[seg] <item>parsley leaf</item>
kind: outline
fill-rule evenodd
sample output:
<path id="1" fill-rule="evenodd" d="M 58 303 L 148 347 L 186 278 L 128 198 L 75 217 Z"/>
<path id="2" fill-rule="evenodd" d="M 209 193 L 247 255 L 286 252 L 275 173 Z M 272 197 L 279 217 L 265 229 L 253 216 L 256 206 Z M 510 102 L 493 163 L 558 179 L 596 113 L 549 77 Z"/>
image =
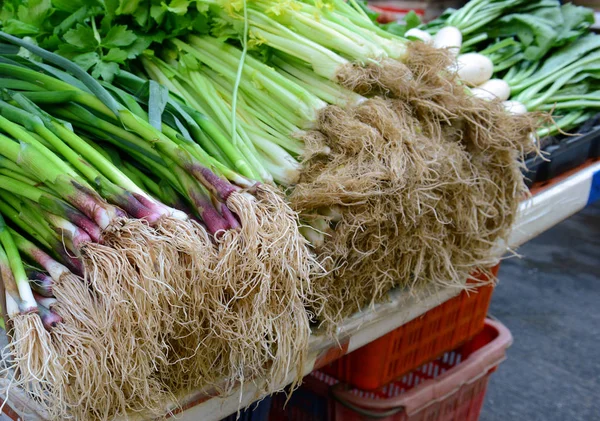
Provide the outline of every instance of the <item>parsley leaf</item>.
<path id="1" fill-rule="evenodd" d="M 98 45 L 98 42 L 94 34 L 94 31 L 90 27 L 78 24 L 75 29 L 72 29 L 65 33 L 63 37 L 65 41 L 73 46 L 77 47 L 83 50 L 95 49 Z"/>
<path id="2" fill-rule="evenodd" d="M 86 71 L 90 69 L 93 66 L 97 64 L 100 60 L 99 55 L 95 52 L 90 52 L 75 56 L 72 60 Z"/>
<path id="3" fill-rule="evenodd" d="M 134 59 L 145 50 L 149 47 L 154 40 L 153 38 L 146 36 L 139 36 L 134 43 L 124 49 L 128 53 L 127 59 Z"/>
<path id="4" fill-rule="evenodd" d="M 50 0 L 29 0 L 26 5 L 20 5 L 18 9 L 18 18 L 23 22 L 42 29 L 42 27 L 45 21 L 52 13 L 52 5 Z"/>
<path id="5" fill-rule="evenodd" d="M 133 14 L 133 16 L 137 24 L 141 27 L 145 27 L 149 22 L 149 15 L 150 11 L 149 7 L 138 7 L 138 8 Z"/>
<path id="6" fill-rule="evenodd" d="M 166 11 L 181 15 L 185 14 L 187 11 L 190 1 L 186 0 L 173 0 L 167 5 L 164 3 L 162 3 L 162 7 L 166 9 Z"/>
<path id="7" fill-rule="evenodd" d="M 113 48 L 109 50 L 109 51 L 103 58 L 104 61 L 110 62 L 114 62 L 122 64 L 126 61 L 128 57 L 128 53 L 125 51 L 121 49 L 117 48 Z"/>
<path id="8" fill-rule="evenodd" d="M 96 78 L 101 78 L 107 82 L 111 82 L 118 71 L 119 67 L 117 63 L 111 62 L 109 63 L 101 61 L 94 68 L 92 72 L 92 76 Z"/>
<path id="9" fill-rule="evenodd" d="M 127 26 L 121 25 L 117 25 L 110 28 L 110 29 L 102 41 L 102 46 L 107 48 L 122 47 L 127 46 L 131 44 L 135 41 L 137 37 L 133 31 L 127 29 Z"/>

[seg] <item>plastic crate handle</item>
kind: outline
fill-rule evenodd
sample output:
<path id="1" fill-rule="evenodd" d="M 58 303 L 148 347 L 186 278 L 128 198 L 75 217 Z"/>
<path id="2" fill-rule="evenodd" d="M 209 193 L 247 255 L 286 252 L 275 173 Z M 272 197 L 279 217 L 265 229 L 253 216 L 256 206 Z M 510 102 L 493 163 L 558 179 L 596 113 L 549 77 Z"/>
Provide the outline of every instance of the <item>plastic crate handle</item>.
<path id="1" fill-rule="evenodd" d="M 488 373 L 506 358 L 506 350 L 512 343 L 512 336 L 509 330 L 500 323 L 487 319 L 486 326 L 490 326 L 498 332 L 496 339 L 472 354 L 458 366 L 449 370 L 435 379 L 427 380 L 407 392 L 392 398 L 381 400 L 365 399 L 353 394 L 345 387 L 341 386 L 334 389 L 334 397 L 342 404 L 353 405 L 363 412 L 366 408 L 376 410 L 375 414 L 381 414 L 391 407 L 398 412 L 404 410 L 410 415 L 421 410 L 437 401 L 442 400 L 446 397 L 453 394 L 465 384 L 472 383 Z"/>
<path id="2" fill-rule="evenodd" d="M 359 414 L 367 417 L 376 419 L 385 418 L 395 415 L 405 410 L 405 406 L 400 406 L 384 411 L 374 411 L 363 408 L 353 404 L 349 402 L 342 397 L 344 389 L 348 389 L 348 385 L 344 383 L 338 383 L 330 388 L 331 397 L 344 406 L 354 411 Z"/>

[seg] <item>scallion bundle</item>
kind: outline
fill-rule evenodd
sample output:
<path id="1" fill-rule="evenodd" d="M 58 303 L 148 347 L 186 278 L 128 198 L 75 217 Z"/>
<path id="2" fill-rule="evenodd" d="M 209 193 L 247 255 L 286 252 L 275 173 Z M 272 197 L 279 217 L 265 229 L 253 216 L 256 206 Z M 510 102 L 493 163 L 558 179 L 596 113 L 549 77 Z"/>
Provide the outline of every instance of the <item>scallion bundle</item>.
<path id="1" fill-rule="evenodd" d="M 32 167 L 30 177 L 53 191 L 52 202 L 63 201 L 82 216 L 69 219 L 66 211 L 59 216 L 86 232 L 88 221 L 100 229 L 100 244 L 90 237 L 76 252 L 84 258 L 85 271 L 101 294 L 115 300 L 121 286 L 127 284 L 122 302 L 138 307 L 137 311 L 130 311 L 121 328 L 140 325 L 139 317 L 146 312 L 159 325 L 147 322 L 139 334 L 141 343 L 157 344 L 154 352 L 146 346 L 135 352 L 155 367 L 156 375 L 148 374 L 149 381 L 159 381 L 167 391 L 210 385 L 231 389 L 239 380 L 260 375 L 267 369 L 275 382 L 264 387 L 270 388 L 286 377 L 290 366 L 300 366 L 308 339 L 309 320 L 304 308 L 310 288 L 308 278 L 316 266 L 298 229 L 296 215 L 273 189 L 242 176 L 207 153 L 200 143 L 186 139 L 187 130 L 169 120 L 156 119 L 155 84 L 145 84 L 150 93 L 143 100 L 113 86 L 111 93 L 70 62 L 9 36 L 5 38 L 25 47 L 79 77 L 84 84 L 47 64 L 41 69 L 33 62 L 8 62 L 0 65 L 1 74 L 27 83 L 17 84 L 18 92 L 11 92 L 11 103 L 0 107 L 1 113 L 25 120 L 28 115 L 34 120 L 27 128 L 32 134 L 27 138 L 36 149 L 27 150 L 32 161 L 45 157 L 56 163 L 56 173 L 47 174 Z M 148 174 L 161 173 L 177 198 L 184 198 L 200 224 L 194 224 L 144 191 L 115 166 L 98 148 L 97 141 L 111 143 Z M 93 271 L 87 262 L 89 244 L 95 249 L 107 245 L 125 250 L 123 265 L 133 261 L 138 273 L 117 272 L 129 279 L 113 279 L 110 288 L 98 287 L 99 271 L 111 269 L 107 261 L 94 260 Z M 135 240 L 137 232 L 123 225 L 114 234 L 109 228 L 116 224 L 116 218 L 140 221 L 140 230 L 147 235 L 132 243 L 123 243 L 123 237 Z M 202 122 L 203 134 L 195 120 L 185 112 L 189 126 L 212 143 L 219 131 L 210 131 L 208 121 Z M 33 202 L 45 202 L 47 194 L 37 186 L 24 193 L 15 188 L 11 191 Z M 15 163 L 24 161 L 19 145 L 7 136 L 6 145 L 15 146 L 3 156 Z M 232 355 L 215 370 L 215 362 L 226 349 Z M 66 232 L 63 220 L 50 222 L 52 230 Z M 120 363 L 141 364 L 140 358 L 125 358 Z M 156 395 L 149 403 L 161 398 L 153 385 L 145 390 Z M 200 352 L 197 345 L 204 342 L 211 352 Z M 277 347 L 264 346 L 277 338 Z M 87 206 L 93 200 L 102 206 Z M 70 121 L 75 130 L 63 124 Z M 128 310 L 127 304 L 115 307 Z"/>

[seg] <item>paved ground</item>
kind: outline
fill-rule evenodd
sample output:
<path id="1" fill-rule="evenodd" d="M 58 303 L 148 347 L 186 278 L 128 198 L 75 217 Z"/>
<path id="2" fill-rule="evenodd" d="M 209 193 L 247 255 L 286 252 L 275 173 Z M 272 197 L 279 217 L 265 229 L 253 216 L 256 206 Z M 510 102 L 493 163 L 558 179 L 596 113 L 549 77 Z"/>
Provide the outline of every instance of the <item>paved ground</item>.
<path id="1" fill-rule="evenodd" d="M 480 421 L 600 421 L 600 203 L 597 203 L 525 245 L 519 251 L 524 257 L 520 259 L 511 259 L 503 263 L 499 275 L 500 283 L 494 294 L 490 312 L 512 330 L 515 342 L 508 352 L 508 359 L 492 377 Z"/>

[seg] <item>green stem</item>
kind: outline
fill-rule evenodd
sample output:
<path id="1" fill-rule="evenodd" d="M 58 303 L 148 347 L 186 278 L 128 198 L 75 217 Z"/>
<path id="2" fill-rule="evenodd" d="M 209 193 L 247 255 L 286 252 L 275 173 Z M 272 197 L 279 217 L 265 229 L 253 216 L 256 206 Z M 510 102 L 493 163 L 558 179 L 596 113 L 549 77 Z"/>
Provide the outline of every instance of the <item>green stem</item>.
<path id="1" fill-rule="evenodd" d="M 31 127 L 53 147 L 60 154 L 72 165 L 92 183 L 96 181 L 101 174 L 116 185 L 131 192 L 145 196 L 145 192 L 129 179 L 105 157 L 70 130 L 66 128 L 63 124 L 42 111 L 34 105 L 19 101 L 18 95 L 15 95 L 15 99 L 30 113 L 36 113 L 38 118 L 31 117 Z"/>
<path id="2" fill-rule="evenodd" d="M 244 101 L 247 105 L 248 110 L 259 118 L 268 123 L 282 133 L 292 133 L 299 131 L 298 127 L 303 127 L 308 128 L 312 126 L 312 123 L 306 124 L 302 117 L 298 116 L 294 109 L 289 109 L 283 105 L 277 104 L 270 94 L 260 89 L 250 90 L 243 89 L 243 95 Z M 228 80 L 211 69 L 205 69 L 204 71 L 218 86 L 217 88 L 222 96 L 226 92 L 230 91 L 232 86 Z"/>
<path id="3" fill-rule="evenodd" d="M 0 170 L 0 174 L 3 175 L 7 176 L 32 186 L 36 186 L 40 182 L 33 179 L 23 175 L 18 172 L 16 172 L 3 168 L 1 169 Z"/>
<path id="4" fill-rule="evenodd" d="M 30 287 L 20 255 L 12 237 L 1 214 L 0 215 L 0 241 L 8 259 L 10 267 L 18 289 L 21 300 L 20 310 L 25 313 L 37 311 L 37 305 Z"/>
<path id="5" fill-rule="evenodd" d="M 4 117 L 0 115 L 0 128 L 21 142 L 24 142 L 31 145 L 39 151 L 48 162 L 43 163 L 46 165 L 50 164 L 50 165 L 59 170 L 76 178 L 80 178 L 76 172 L 55 154 L 42 144 L 26 130 L 22 127 L 10 121 Z M 4 111 L 3 105 L 8 105 L 4 101 L 0 101 L 0 110 Z"/>
<path id="6" fill-rule="evenodd" d="M 47 220 L 21 211 L 22 205 L 22 201 L 14 196 L 10 197 L 8 192 L 3 192 L 3 196 L 0 202 L 0 212 L 20 229 L 48 250 L 56 250 L 58 246 L 62 250 L 64 247 L 62 240 L 49 225 Z M 70 253 L 74 253 L 75 249 L 70 249 Z"/>
<path id="7" fill-rule="evenodd" d="M 600 108 L 600 100 L 584 100 L 579 100 L 559 102 L 554 102 L 540 105 L 535 109 L 545 111 L 557 110 L 568 109 L 579 109 L 594 108 L 592 109 Z"/>
<path id="8" fill-rule="evenodd" d="M 276 56 L 272 58 L 272 63 L 280 69 L 280 74 L 297 83 L 305 89 L 329 104 L 333 104 L 343 106 L 354 105 L 358 104 L 366 99 L 360 95 L 342 87 L 342 86 L 327 79 L 320 77 L 302 65 L 297 63 L 296 60 L 290 57 L 280 57 Z"/>
<path id="9" fill-rule="evenodd" d="M 39 202 L 44 193 L 43 191 L 36 187 L 3 175 L 0 175 L 0 188 L 8 191 L 19 196 L 27 198 L 36 202 Z"/>
<path id="10" fill-rule="evenodd" d="M 8 257 L 4 249 L 0 243 L 0 280 L 4 287 L 6 294 L 12 298 L 16 304 L 21 302 L 18 288 L 16 283 L 10 266 L 10 262 Z"/>
<path id="11" fill-rule="evenodd" d="M 482 33 L 473 37 L 462 43 L 461 47 L 461 51 L 465 51 L 470 47 L 474 45 L 484 41 L 488 39 L 488 37 L 487 33 Z"/>

